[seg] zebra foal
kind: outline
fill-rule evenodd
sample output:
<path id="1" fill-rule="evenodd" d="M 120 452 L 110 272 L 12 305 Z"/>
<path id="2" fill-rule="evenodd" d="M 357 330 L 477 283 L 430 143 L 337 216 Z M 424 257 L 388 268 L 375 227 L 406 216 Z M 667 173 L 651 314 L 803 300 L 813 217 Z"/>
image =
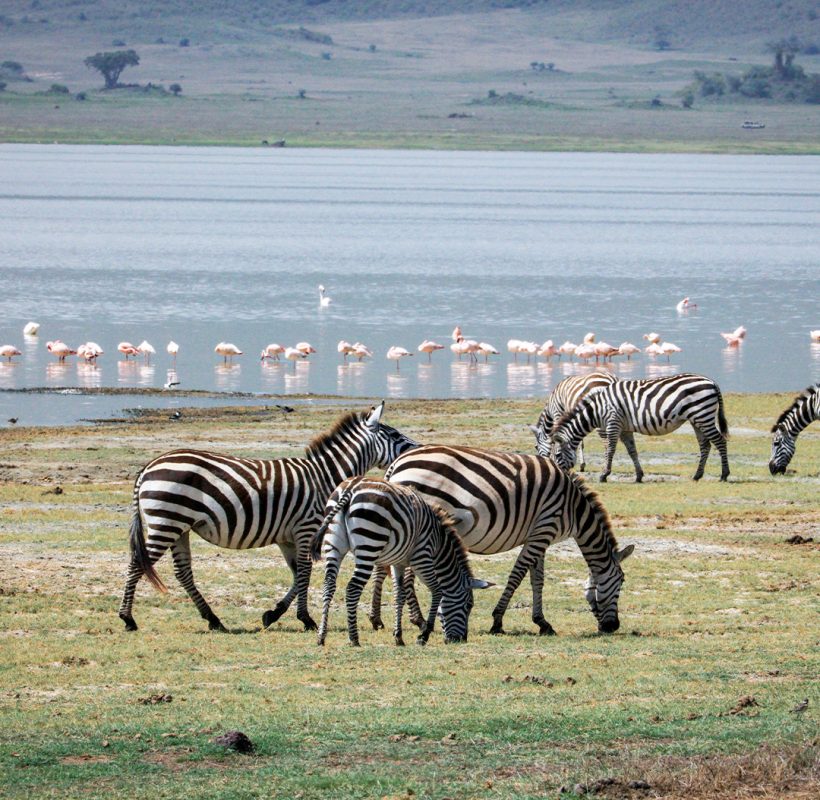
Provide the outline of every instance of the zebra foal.
<path id="1" fill-rule="evenodd" d="M 570 469 L 575 464 L 577 448 L 585 436 L 597 428 L 605 431 L 605 465 L 599 479 L 604 483 L 611 472 L 613 456 L 618 441 L 625 432 L 656 436 L 672 432 L 688 421 L 692 425 L 700 448 L 700 460 L 693 479 L 698 481 L 703 475 L 711 444 L 718 449 L 721 460 L 721 481 L 726 481 L 729 474 L 727 447 L 728 428 L 724 412 L 722 395 L 715 381 L 700 375 L 683 373 L 679 375 L 647 380 L 621 380 L 587 396 L 553 426 L 553 459 L 564 469 Z M 636 482 L 641 482 L 644 474 L 639 462 L 633 439 L 624 440 L 636 471 Z"/>
<path id="2" fill-rule="evenodd" d="M 197 450 L 176 450 L 157 457 L 142 469 L 135 482 L 130 537 L 131 558 L 119 615 L 129 631 L 138 629 L 131 612 L 136 586 L 143 574 L 159 591 L 167 591 L 153 565 L 170 548 L 175 575 L 212 630 L 226 630 L 196 587 L 192 573 L 189 536 L 192 531 L 211 543 L 227 549 L 241 550 L 278 544 L 293 575 L 293 583 L 284 598 L 262 616 L 265 628 L 281 616 L 297 596 L 297 617 L 309 631 L 317 626 L 308 612 L 307 599 L 311 569 L 310 540 L 322 520 L 325 501 L 339 482 L 354 475 L 363 474 L 374 466 L 387 467 L 399 454 L 417 443 L 380 421 L 385 403 L 364 413 L 352 412 L 340 418 L 329 432 L 319 435 L 308 445 L 305 458 L 250 459 Z"/>
<path id="3" fill-rule="evenodd" d="M 613 632 L 619 628 L 618 599 L 624 577 L 620 564 L 635 548 L 631 545 L 619 551 L 607 513 L 596 496 L 580 477 L 563 471 L 549 459 L 537 456 L 455 446 L 430 445 L 416 448 L 399 456 L 386 473 L 388 482 L 414 488 L 427 502 L 439 504 L 456 522 L 456 530 L 469 552 L 484 554 L 500 553 L 521 546 L 506 586 L 493 611 L 492 633 L 503 633 L 503 618 L 511 598 L 526 574 L 530 573 L 533 597 L 532 618 L 542 635 L 555 633 L 543 614 L 544 553 L 551 544 L 574 537 L 589 568 L 586 597 L 601 633 Z M 379 609 L 373 607 L 370 620 L 377 625 Z"/>
<path id="4" fill-rule="evenodd" d="M 492 584 L 473 578 L 464 548 L 453 528 L 453 521 L 440 507 L 429 505 L 412 489 L 375 479 L 355 477 L 342 482 L 334 491 L 327 503 L 325 519 L 313 538 L 311 548 L 314 561 L 324 556 L 326 562 L 322 616 L 318 634 L 318 645 L 324 645 L 327 632 L 329 608 L 334 595 L 341 561 L 348 552 L 352 552 L 355 560 L 354 572 L 346 588 L 347 625 L 350 643 L 359 647 L 357 608 L 364 587 L 376 567 L 391 567 L 396 593 L 395 644 L 403 647 L 402 614 L 404 602 L 404 570 L 409 565 L 429 589 L 433 598 L 426 622 L 417 642 L 425 645 L 433 629 L 437 610 L 441 608 L 446 642 L 466 641 L 469 617 L 473 604 L 472 588 L 484 588 Z"/>
<path id="5" fill-rule="evenodd" d="M 773 435 L 769 465 L 771 475 L 784 474 L 795 452 L 797 436 L 812 422 L 820 420 L 820 381 L 804 390 L 780 416 L 775 423 L 771 430 Z"/>

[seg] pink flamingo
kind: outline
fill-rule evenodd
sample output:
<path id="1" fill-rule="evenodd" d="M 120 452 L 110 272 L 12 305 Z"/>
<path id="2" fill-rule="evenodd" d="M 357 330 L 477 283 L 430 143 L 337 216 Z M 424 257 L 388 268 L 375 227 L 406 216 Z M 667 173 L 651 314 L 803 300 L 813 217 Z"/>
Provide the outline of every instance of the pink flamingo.
<path id="1" fill-rule="evenodd" d="M 538 354 L 539 356 L 543 356 L 546 360 L 550 360 L 552 356 L 556 355 L 560 355 L 559 351 L 556 349 L 552 340 L 546 340 L 539 349 Z"/>
<path id="2" fill-rule="evenodd" d="M 76 351 L 71 349 L 70 347 L 60 340 L 46 342 L 47 350 L 52 354 L 58 356 L 58 363 L 64 363 L 67 356 L 72 355 L 76 355 Z"/>
<path id="3" fill-rule="evenodd" d="M 589 332 L 584 336 L 583 343 L 586 344 L 595 344 L 595 332 Z"/>
<path id="4" fill-rule="evenodd" d="M 670 342 L 662 342 L 659 346 L 661 353 L 667 356 L 668 363 L 670 360 L 672 354 L 681 353 L 681 348 L 674 344 Z"/>
<path id="5" fill-rule="evenodd" d="M 96 363 L 97 358 L 104 353 L 104 352 L 100 345 L 94 342 L 87 342 L 77 347 L 77 355 L 89 363 Z"/>
<path id="6" fill-rule="evenodd" d="M 120 342 L 117 347 L 118 351 L 124 354 L 126 362 L 130 356 L 136 357 L 141 354 L 139 349 L 129 342 Z"/>
<path id="7" fill-rule="evenodd" d="M 576 347 L 575 356 L 587 363 L 590 358 L 595 357 L 596 353 L 594 345 L 585 343 Z"/>
<path id="8" fill-rule="evenodd" d="M 372 350 L 362 343 L 358 342 L 353 344 L 353 351 L 352 353 L 357 359 L 360 363 L 366 357 L 372 358 L 373 354 Z"/>
<path id="9" fill-rule="evenodd" d="M 572 361 L 572 357 L 575 353 L 578 345 L 568 340 L 567 340 L 558 348 L 559 358 L 560 360 L 561 355 L 567 355 Z"/>
<path id="10" fill-rule="evenodd" d="M 293 365 L 294 372 L 296 367 L 296 361 L 307 359 L 307 354 L 294 347 L 286 347 L 284 351 L 284 355 L 286 359 L 292 361 L 294 366 Z"/>
<path id="11" fill-rule="evenodd" d="M 428 354 L 428 362 L 431 362 L 431 356 L 432 352 L 439 350 L 444 349 L 444 346 L 435 342 L 431 340 L 424 340 L 418 347 L 418 351 Z"/>
<path id="12" fill-rule="evenodd" d="M 664 354 L 660 347 L 658 343 L 652 341 L 645 349 L 645 353 L 651 356 L 655 357 Z"/>
<path id="13" fill-rule="evenodd" d="M 155 349 L 147 340 L 143 340 L 143 342 L 138 346 L 138 350 L 144 355 L 146 363 L 150 363 L 150 357 L 156 353 Z"/>
<path id="14" fill-rule="evenodd" d="M 478 352 L 484 355 L 485 359 L 486 364 L 490 355 L 498 355 L 499 351 L 492 345 L 486 342 L 480 342 L 478 346 Z"/>
<path id="15" fill-rule="evenodd" d="M 221 342 L 215 346 L 214 351 L 223 357 L 223 363 L 226 363 L 235 356 L 241 355 L 244 353 L 237 346 L 231 343 Z"/>
<path id="16" fill-rule="evenodd" d="M 697 304 L 691 303 L 689 297 L 685 297 L 680 301 L 676 304 L 676 309 L 678 313 L 682 313 L 690 309 L 697 308 Z"/>
<path id="17" fill-rule="evenodd" d="M 620 355 L 620 350 L 605 342 L 599 342 L 594 345 L 596 357 L 596 364 L 599 358 L 603 358 L 605 361 L 608 357 L 611 360 L 614 355 Z"/>
<path id="18" fill-rule="evenodd" d="M 813 342 L 820 342 L 820 329 L 816 330 L 814 330 L 810 331 L 810 337 Z"/>
<path id="19" fill-rule="evenodd" d="M 167 344 L 166 349 L 167 353 L 171 356 L 174 364 L 176 363 L 176 359 L 179 351 L 179 345 L 172 340 Z"/>
<path id="20" fill-rule="evenodd" d="M 623 342 L 618 349 L 621 355 L 626 355 L 628 360 L 631 360 L 631 356 L 641 352 L 640 349 L 633 344 L 629 342 Z"/>
<path id="21" fill-rule="evenodd" d="M 318 352 L 307 342 L 303 341 L 297 343 L 294 347 L 305 355 L 309 355 Z"/>
<path id="22" fill-rule="evenodd" d="M 462 334 L 461 328 L 457 325 L 452 332 L 451 337 L 454 341 L 459 341 L 464 338 Z"/>
<path id="23" fill-rule="evenodd" d="M 24 327 L 23 332 L 24 336 L 34 336 L 38 335 L 40 324 L 32 321 L 27 323 Z"/>
<path id="24" fill-rule="evenodd" d="M 643 338 L 652 344 L 657 344 L 661 341 L 661 335 L 655 332 L 651 332 L 643 335 Z"/>
<path id="25" fill-rule="evenodd" d="M 401 358 L 413 356 L 413 353 L 400 346 L 391 346 L 388 350 L 386 356 L 387 358 L 396 362 L 397 371 L 399 371 L 399 363 Z"/>
<path id="26" fill-rule="evenodd" d="M 736 328 L 732 333 L 720 333 L 729 346 L 738 346 L 743 339 L 745 338 L 747 331 L 745 327 L 741 325 Z"/>
<path id="27" fill-rule="evenodd" d="M 347 356 L 353 354 L 354 348 L 352 344 L 345 340 L 340 340 L 337 345 L 337 352 L 343 356 L 343 360 L 346 364 Z"/>
<path id="28" fill-rule="evenodd" d="M 285 353 L 286 348 L 277 343 L 268 344 L 261 352 L 260 359 L 261 360 L 269 359 L 279 361 L 281 355 Z"/>
<path id="29" fill-rule="evenodd" d="M 517 339 L 510 339 L 507 343 L 507 348 L 510 353 L 514 354 L 514 358 L 517 363 L 517 357 L 519 352 L 521 352 L 522 341 Z"/>
<path id="30" fill-rule="evenodd" d="M 7 358 L 10 364 L 12 357 L 22 355 L 21 351 L 18 350 L 15 346 L 11 345 L 2 345 L 0 348 L 0 357 Z"/>

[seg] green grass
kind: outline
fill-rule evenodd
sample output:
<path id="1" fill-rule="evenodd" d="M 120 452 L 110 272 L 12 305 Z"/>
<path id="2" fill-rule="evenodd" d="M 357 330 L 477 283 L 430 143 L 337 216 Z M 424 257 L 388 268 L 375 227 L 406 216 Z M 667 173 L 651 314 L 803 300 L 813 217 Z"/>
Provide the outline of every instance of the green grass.
<path id="1" fill-rule="evenodd" d="M 0 486 L 0 761 L 4 798 L 143 796 L 357 798 L 554 798 L 560 788 L 611 776 L 629 797 L 628 780 L 648 780 L 651 796 L 686 797 L 810 796 L 817 773 L 817 544 L 789 545 L 784 540 L 796 532 L 817 539 L 820 439 L 814 427 L 801 434 L 791 474 L 775 479 L 767 474 L 768 428 L 790 395 L 729 395 L 731 481 L 720 485 L 716 460 L 698 485 L 690 481 L 698 450 L 692 434 L 637 439 L 648 483 L 631 483 L 631 466 L 621 452 L 610 483 L 598 487 L 621 543 L 635 542 L 621 599 L 621 631 L 601 638 L 582 598 L 585 570 L 574 544 L 548 553 L 545 611 L 559 636 L 535 637 L 527 585 L 518 591 L 505 619 L 506 637 L 486 634 L 498 587 L 477 594 L 468 644 L 446 647 L 436 634 L 427 647 L 394 648 L 388 631 L 372 632 L 360 610 L 362 648 L 347 646 L 340 587 L 323 651 L 290 613 L 267 631 L 260 631 L 261 614 L 288 588 L 289 573 L 276 549 L 227 553 L 194 540 L 194 567 L 199 585 L 232 633 L 210 634 L 163 561 L 158 568 L 171 588 L 167 596 L 140 585 L 134 609 L 141 630 L 127 635 L 116 615 L 127 559 L 126 532 L 133 474 L 148 458 L 183 442 L 215 441 L 221 450 L 260 454 L 291 454 L 334 420 L 339 408 L 304 408 L 282 419 L 257 409 L 187 411 L 182 424 L 151 416 L 107 428 L 0 430 L 0 459 L 11 478 Z M 537 401 L 397 401 L 388 406 L 387 421 L 422 441 L 454 441 L 531 450 L 527 424 L 539 413 Z M 227 752 L 211 740 L 222 732 L 239 729 L 257 745 L 253 756 Z M 476 575 L 504 584 L 513 558 L 472 558 Z M 318 615 L 321 567 L 312 580 L 310 607 Z M 588 442 L 590 467 L 600 466 L 600 443 Z M 161 693 L 173 696 L 171 702 L 140 703 Z M 800 716 L 790 710 L 805 697 L 810 707 Z M 58 466 L 83 458 L 75 472 Z"/>

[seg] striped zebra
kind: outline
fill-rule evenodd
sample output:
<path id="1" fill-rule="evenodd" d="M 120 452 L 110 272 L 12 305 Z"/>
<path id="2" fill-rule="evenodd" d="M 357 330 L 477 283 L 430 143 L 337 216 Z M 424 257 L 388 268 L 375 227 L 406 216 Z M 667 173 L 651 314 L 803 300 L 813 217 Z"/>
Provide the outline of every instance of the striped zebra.
<path id="1" fill-rule="evenodd" d="M 770 431 L 773 433 L 769 468 L 772 475 L 784 474 L 788 465 L 794 454 L 796 446 L 796 439 L 800 432 L 813 422 L 820 420 L 820 381 L 804 390 L 780 416 Z"/>
<path id="2" fill-rule="evenodd" d="M 154 569 L 154 564 L 170 547 L 175 575 L 212 630 L 226 630 L 195 586 L 192 572 L 189 537 L 192 530 L 208 542 L 225 548 L 240 550 L 278 544 L 293 575 L 293 585 L 273 610 L 266 611 L 262 619 L 265 627 L 278 619 L 298 596 L 297 617 L 308 631 L 317 628 L 308 611 L 307 596 L 311 570 L 310 541 L 322 519 L 325 501 L 340 480 L 366 472 L 374 466 L 387 467 L 399 454 L 417 443 L 380 421 L 385 403 L 377 407 L 362 413 L 351 412 L 337 421 L 330 431 L 317 437 L 307 446 L 305 458 L 251 459 L 197 450 L 176 450 L 157 457 L 141 470 L 135 482 L 130 537 L 131 559 L 119 615 L 129 631 L 138 629 L 131 613 L 136 585 L 144 574 L 159 591 L 168 591 Z"/>
<path id="3" fill-rule="evenodd" d="M 584 396 L 591 392 L 608 386 L 617 381 L 616 377 L 609 372 L 601 371 L 594 371 L 587 374 L 567 377 L 556 385 L 542 411 L 535 426 L 529 426 L 536 438 L 536 450 L 540 455 L 550 456 L 552 443 L 551 438 L 554 422 L 573 409 Z M 578 447 L 579 470 L 583 472 L 586 467 L 583 448 L 583 442 Z M 623 434 L 631 437 L 630 433 Z"/>
<path id="4" fill-rule="evenodd" d="M 494 609 L 491 633 L 503 633 L 503 617 L 513 595 L 529 570 L 533 595 L 532 619 L 542 635 L 555 633 L 543 613 L 544 554 L 548 546 L 571 537 L 575 539 L 587 563 L 589 575 L 586 587 L 586 596 L 601 633 L 618 630 L 618 598 L 624 577 L 620 564 L 634 549 L 632 544 L 619 552 L 608 516 L 597 497 L 580 477 L 563 471 L 549 459 L 538 456 L 464 447 L 431 445 L 419 447 L 399 457 L 388 470 L 386 477 L 390 482 L 412 487 L 429 502 L 438 503 L 456 520 L 456 530 L 471 553 L 494 554 L 522 546 L 505 588 Z"/>
<path id="5" fill-rule="evenodd" d="M 625 431 L 653 435 L 671 433 L 686 422 L 691 423 L 700 447 L 700 460 L 693 479 L 698 481 L 703 475 L 710 448 L 713 443 L 721 456 L 721 481 L 727 480 L 729 469 L 726 443 L 728 431 L 720 389 L 714 381 L 701 375 L 685 374 L 647 380 L 622 380 L 586 397 L 553 426 L 554 459 L 564 470 L 574 466 L 576 449 L 584 437 L 597 427 L 606 433 L 605 464 L 599 480 L 605 482 L 611 471 L 616 443 Z M 637 483 L 642 481 L 643 474 L 633 440 L 626 440 L 625 444 L 635 466 Z"/>
<path id="6" fill-rule="evenodd" d="M 396 590 L 396 615 L 394 638 L 396 645 L 404 646 L 401 623 L 404 598 L 405 567 L 410 566 L 430 590 L 432 601 L 425 625 L 418 639 L 418 644 L 426 644 L 433 629 L 437 610 L 441 607 L 446 642 L 466 641 L 469 617 L 473 604 L 473 588 L 484 588 L 492 584 L 473 578 L 464 548 L 453 527 L 453 520 L 437 505 L 428 505 L 417 492 L 403 486 L 361 476 L 347 479 L 337 487 L 327 502 L 325 519 L 313 538 L 311 549 L 314 560 L 326 559 L 322 617 L 318 634 L 318 645 L 324 645 L 327 632 L 329 608 L 334 595 L 341 561 L 352 550 L 355 561 L 354 571 L 346 590 L 347 623 L 350 643 L 359 647 L 357 608 L 361 593 L 375 568 L 391 566 Z"/>

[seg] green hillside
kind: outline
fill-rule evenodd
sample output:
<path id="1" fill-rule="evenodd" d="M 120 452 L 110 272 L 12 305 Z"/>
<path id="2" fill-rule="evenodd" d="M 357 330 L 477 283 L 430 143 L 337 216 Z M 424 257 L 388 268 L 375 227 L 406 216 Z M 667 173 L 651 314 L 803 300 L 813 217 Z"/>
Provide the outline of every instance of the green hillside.
<path id="1" fill-rule="evenodd" d="M 815 2 L 640 0 L 625 3 L 612 0 L 477 0 L 412 2 L 320 0 L 127 2 L 70 0 L 7 0 L 0 8 L 0 62 L 22 66 L 22 72 L 0 69 L 0 141 L 82 141 L 258 144 L 283 138 L 290 144 L 404 146 L 817 152 L 818 108 L 787 88 L 760 99 L 742 95 L 699 98 L 687 110 L 680 104 L 696 70 L 740 76 L 754 65 L 772 65 L 769 43 L 795 36 L 802 47 L 795 60 L 806 73 L 820 73 L 820 23 Z M 120 81 L 134 87 L 102 92 L 103 76 L 83 64 L 89 55 L 125 49 L 136 50 L 141 63 L 123 71 Z M 740 128 L 745 119 L 761 120 L 765 127 L 751 131 Z M 174 83 L 182 89 L 177 98 L 165 90 Z"/>

